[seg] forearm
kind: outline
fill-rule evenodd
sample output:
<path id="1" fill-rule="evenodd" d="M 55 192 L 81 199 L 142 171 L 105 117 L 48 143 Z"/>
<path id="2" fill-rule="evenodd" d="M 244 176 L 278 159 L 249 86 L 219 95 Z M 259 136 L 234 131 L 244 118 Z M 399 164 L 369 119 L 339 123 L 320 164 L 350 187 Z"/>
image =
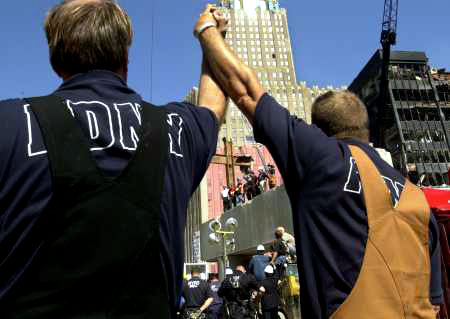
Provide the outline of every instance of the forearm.
<path id="1" fill-rule="evenodd" d="M 210 69 L 208 63 L 205 58 L 203 58 L 202 65 L 202 70 L 200 78 L 199 89 L 199 95 L 198 102 L 199 106 L 207 108 L 211 110 L 216 116 L 220 124 L 223 122 L 227 103 L 225 94 L 218 84 L 214 79 Z"/>
<path id="2" fill-rule="evenodd" d="M 201 43 L 204 54 L 215 77 L 221 86 L 235 103 L 243 112 L 252 123 L 257 103 L 264 93 L 264 91 L 255 73 L 238 58 L 228 47 L 217 28 L 211 27 L 201 33 L 199 38 Z"/>
<path id="3" fill-rule="evenodd" d="M 208 298 L 205 302 L 200 308 L 200 309 L 202 312 L 206 310 L 212 303 L 214 299 L 212 298 Z"/>

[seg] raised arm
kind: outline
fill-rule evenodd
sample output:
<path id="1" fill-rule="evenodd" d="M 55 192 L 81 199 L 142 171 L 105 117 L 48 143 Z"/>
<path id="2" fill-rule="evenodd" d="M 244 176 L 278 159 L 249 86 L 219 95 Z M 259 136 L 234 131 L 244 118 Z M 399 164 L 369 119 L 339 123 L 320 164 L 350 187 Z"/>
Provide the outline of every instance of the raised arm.
<path id="1" fill-rule="evenodd" d="M 199 98 L 198 102 L 199 106 L 207 108 L 211 110 L 216 116 L 220 124 L 223 122 L 226 109 L 226 98 L 225 94 L 218 84 L 214 79 L 213 75 L 205 58 L 203 58 L 202 65 L 202 69 L 199 86 Z"/>
<path id="2" fill-rule="evenodd" d="M 215 79 L 208 62 L 204 56 L 202 62 L 202 66 L 199 87 L 199 98 L 198 102 L 199 106 L 207 108 L 211 110 L 216 116 L 220 124 L 223 122 L 227 104 L 226 101 L 227 98 L 220 85 Z M 225 21 L 221 21 L 221 23 L 215 23 L 219 32 L 223 35 L 225 35 L 226 29 L 226 25 Z M 205 17 L 201 15 L 196 25 L 202 25 L 204 26 L 207 21 L 204 21 Z"/>
<path id="3" fill-rule="evenodd" d="M 226 44 L 217 25 L 227 21 L 214 6 L 208 5 L 207 9 L 204 11 L 195 28 L 198 33 L 198 37 L 203 50 L 204 56 L 208 62 L 212 72 L 220 86 L 230 97 L 246 116 L 252 124 L 253 118 L 256 107 L 259 100 L 264 93 L 264 91 L 255 73 L 238 58 Z M 204 28 L 205 24 L 208 27 Z"/>

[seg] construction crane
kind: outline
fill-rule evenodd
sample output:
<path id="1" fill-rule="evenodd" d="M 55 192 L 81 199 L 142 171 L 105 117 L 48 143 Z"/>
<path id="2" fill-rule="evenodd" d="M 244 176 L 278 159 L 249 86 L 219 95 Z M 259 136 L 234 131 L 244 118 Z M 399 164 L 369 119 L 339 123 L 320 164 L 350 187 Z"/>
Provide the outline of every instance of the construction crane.
<path id="1" fill-rule="evenodd" d="M 384 5 L 382 28 L 380 42 L 382 46 L 383 59 L 382 60 L 382 66 L 380 82 L 380 90 L 378 106 L 378 112 L 377 116 L 380 121 L 385 115 L 388 95 L 389 75 L 389 69 L 391 46 L 396 45 L 397 35 L 397 28 L 398 6 L 398 0 L 385 0 Z M 382 139 L 381 134 L 378 134 L 377 139 L 374 141 L 377 146 L 382 144 Z"/>

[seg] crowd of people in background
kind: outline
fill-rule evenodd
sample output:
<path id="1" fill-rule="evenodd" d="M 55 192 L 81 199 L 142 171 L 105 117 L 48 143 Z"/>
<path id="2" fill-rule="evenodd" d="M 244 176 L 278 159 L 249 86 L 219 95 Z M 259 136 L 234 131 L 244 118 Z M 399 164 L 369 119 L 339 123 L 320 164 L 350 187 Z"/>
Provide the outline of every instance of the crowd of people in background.
<path id="1" fill-rule="evenodd" d="M 286 263 L 295 262 L 295 238 L 280 226 L 275 229 L 275 238 L 267 249 L 261 244 L 257 246 L 256 253 L 251 259 L 247 268 L 243 265 L 237 265 L 235 269 L 226 268 L 224 281 L 220 282 L 217 274 L 211 273 L 207 281 L 202 279 L 198 270 L 194 267 L 191 272 L 191 277 L 183 283 L 182 306 L 180 310 L 180 317 L 184 319 L 232 319 L 256 318 L 273 319 L 278 318 L 282 279 L 285 274 Z"/>
<path id="2" fill-rule="evenodd" d="M 237 206 L 251 201 L 256 196 L 260 194 L 276 187 L 276 183 L 275 168 L 272 164 L 268 164 L 265 169 L 263 166 L 259 166 L 257 174 L 249 168 L 246 169 L 242 178 L 238 176 L 236 185 L 231 187 L 231 188 L 224 184 L 221 194 L 224 210 L 225 211 Z"/>

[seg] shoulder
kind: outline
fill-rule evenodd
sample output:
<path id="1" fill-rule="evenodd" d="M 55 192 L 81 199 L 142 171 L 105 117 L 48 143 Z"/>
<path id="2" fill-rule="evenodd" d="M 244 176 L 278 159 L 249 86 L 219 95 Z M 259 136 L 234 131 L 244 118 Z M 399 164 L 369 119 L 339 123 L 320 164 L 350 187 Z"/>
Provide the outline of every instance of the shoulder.
<path id="1" fill-rule="evenodd" d="M 24 114 L 24 108 L 27 104 L 27 102 L 21 99 L 7 99 L 9 100 L 4 100 L 0 101 L 0 113 L 2 116 L 2 122 L 4 119 L 4 117 L 13 117 L 18 115 L 19 114 Z"/>
<path id="2" fill-rule="evenodd" d="M 0 134 L 0 138 L 2 146 L 5 147 L 11 144 L 16 144 L 22 140 L 26 139 L 26 134 L 27 130 L 30 126 L 30 122 L 35 120 L 28 108 L 26 101 L 19 99 L 13 99 L 9 100 L 0 101 L 0 117 L 2 124 L 0 127 L 0 131 L 6 132 L 4 134 Z"/>
<path id="3" fill-rule="evenodd" d="M 184 102 L 173 102 L 162 106 L 167 114 L 167 123 L 169 127 L 169 133 L 175 137 L 173 138 L 184 139 L 196 147 L 194 148 L 205 147 L 208 151 L 216 145 L 219 126 L 217 119 L 213 112 L 205 108 L 196 106 L 190 103 Z"/>
<path id="4" fill-rule="evenodd" d="M 187 102 L 171 102 L 161 107 L 163 107 L 166 111 L 168 117 L 176 115 L 186 118 L 186 120 L 192 121 L 205 120 L 209 120 L 217 124 L 217 119 L 213 112 L 206 108 L 197 106 L 191 103 Z"/>
<path id="5" fill-rule="evenodd" d="M 349 145 L 353 145 L 358 147 L 363 150 L 370 159 L 375 165 L 383 177 L 387 178 L 391 178 L 395 180 L 404 184 L 405 180 L 404 176 L 401 175 L 401 173 L 384 160 L 379 153 L 375 148 L 368 144 L 356 141 L 345 141 L 342 143 Z M 348 151 L 350 155 L 350 150 L 348 150 Z"/>

